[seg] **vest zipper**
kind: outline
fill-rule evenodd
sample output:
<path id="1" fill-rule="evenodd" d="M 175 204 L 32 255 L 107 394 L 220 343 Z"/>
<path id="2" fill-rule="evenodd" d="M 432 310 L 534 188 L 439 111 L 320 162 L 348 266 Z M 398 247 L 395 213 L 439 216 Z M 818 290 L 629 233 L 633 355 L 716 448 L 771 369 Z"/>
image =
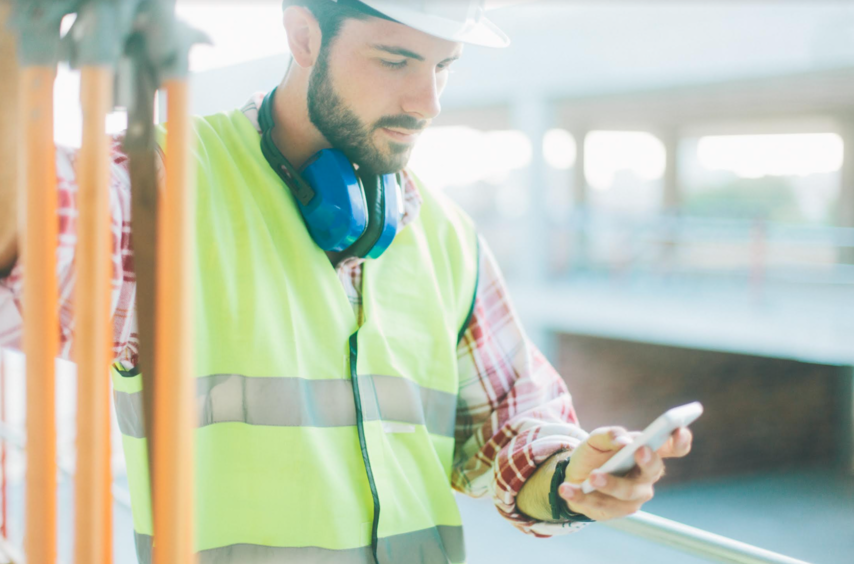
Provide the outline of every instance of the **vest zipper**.
<path id="1" fill-rule="evenodd" d="M 373 518 L 371 540 L 371 548 L 375 563 L 379 564 L 378 555 L 378 527 L 380 512 L 380 503 L 374 479 L 365 437 L 363 418 L 357 371 L 358 343 L 357 338 L 358 330 L 349 338 L 350 352 L 350 372 L 355 401 L 356 419 L 361 452 L 373 500 Z"/>

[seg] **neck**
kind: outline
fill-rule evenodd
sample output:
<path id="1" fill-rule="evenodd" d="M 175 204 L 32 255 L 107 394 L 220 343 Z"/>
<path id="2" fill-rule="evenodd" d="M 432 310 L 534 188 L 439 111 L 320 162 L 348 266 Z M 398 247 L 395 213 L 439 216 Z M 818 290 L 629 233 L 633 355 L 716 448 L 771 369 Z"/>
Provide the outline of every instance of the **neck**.
<path id="1" fill-rule="evenodd" d="M 312 156 L 322 149 L 332 147 L 325 138 L 310 121 L 307 102 L 308 81 L 306 76 L 298 76 L 293 70 L 288 72 L 277 89 L 273 101 L 273 115 L 275 126 L 272 132 L 273 141 L 279 150 L 292 165 L 298 169 Z"/>

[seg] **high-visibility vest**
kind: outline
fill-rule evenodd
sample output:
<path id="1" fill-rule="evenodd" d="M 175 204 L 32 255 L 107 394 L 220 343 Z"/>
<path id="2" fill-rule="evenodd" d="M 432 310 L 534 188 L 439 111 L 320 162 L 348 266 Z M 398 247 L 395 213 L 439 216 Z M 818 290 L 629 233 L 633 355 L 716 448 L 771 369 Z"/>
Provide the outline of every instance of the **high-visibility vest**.
<path id="1" fill-rule="evenodd" d="M 195 433 L 196 545 L 201 563 L 244 564 L 291 562 L 371 563 L 375 551 L 380 563 L 457 563 L 465 560 L 461 520 L 450 485 L 458 388 L 457 344 L 472 311 L 477 278 L 477 238 L 471 220 L 445 198 L 419 187 L 423 202 L 418 218 L 400 232 L 381 258 L 364 263 L 362 292 L 364 323 L 358 328 L 354 311 L 326 254 L 312 241 L 290 193 L 262 156 L 257 130 L 240 110 L 195 119 L 197 167 L 195 341 L 198 423 Z M 142 564 L 150 562 L 153 533 L 141 391 L 144 377 L 116 366 L 113 371 L 114 396 L 126 460 L 138 556 Z"/>

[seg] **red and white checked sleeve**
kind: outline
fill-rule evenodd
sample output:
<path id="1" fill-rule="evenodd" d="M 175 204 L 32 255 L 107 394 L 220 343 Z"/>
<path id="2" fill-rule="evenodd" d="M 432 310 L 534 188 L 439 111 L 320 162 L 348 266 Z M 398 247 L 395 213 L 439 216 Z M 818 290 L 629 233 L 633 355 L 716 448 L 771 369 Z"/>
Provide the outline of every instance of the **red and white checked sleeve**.
<path id="1" fill-rule="evenodd" d="M 121 148 L 121 136 L 114 136 L 112 140 L 110 166 L 110 208 L 112 243 L 112 275 L 111 308 L 113 324 L 113 359 L 126 361 L 130 365 L 135 364 L 137 351 L 135 322 L 133 306 L 136 288 L 131 249 L 130 216 L 131 201 L 128 159 Z M 59 234 L 57 244 L 57 271 L 59 292 L 60 356 L 69 360 L 73 354 L 75 266 L 75 247 L 77 239 L 78 221 L 77 197 L 78 191 L 76 170 L 79 150 L 57 145 L 56 154 Z M 21 319 L 24 266 L 19 260 L 9 275 L 0 281 L 0 346 L 21 349 L 22 325 Z"/>
<path id="2" fill-rule="evenodd" d="M 453 488 L 474 498 L 490 493 L 499 512 L 521 531 L 536 536 L 549 536 L 577 531 L 587 523 L 562 524 L 536 521 L 519 512 L 516 506 L 516 496 L 541 463 L 558 451 L 575 449 L 588 435 L 579 426 L 570 393 L 560 376 L 526 335 L 510 300 L 505 283 L 496 262 L 485 241 L 480 239 L 480 271 L 473 316 L 458 348 L 460 382 L 456 424 L 456 450 L 452 481 Z"/>

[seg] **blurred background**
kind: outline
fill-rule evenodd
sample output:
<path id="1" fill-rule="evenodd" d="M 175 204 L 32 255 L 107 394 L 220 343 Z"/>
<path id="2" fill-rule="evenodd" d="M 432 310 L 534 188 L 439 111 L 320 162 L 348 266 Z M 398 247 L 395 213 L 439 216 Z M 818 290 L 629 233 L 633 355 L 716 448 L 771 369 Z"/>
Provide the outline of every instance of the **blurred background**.
<path id="1" fill-rule="evenodd" d="M 585 429 L 613 423 L 641 429 L 667 408 L 698 399 L 707 410 L 694 426 L 695 450 L 687 459 L 672 462 L 647 511 L 814 563 L 850 563 L 854 557 L 854 125 L 854 1 L 736 2 L 564 0 L 506 7 L 490 16 L 514 41 L 506 51 L 467 47 L 448 84 L 440 117 L 420 141 L 410 165 L 428 185 L 449 195 L 471 214 L 499 260 L 529 335 L 566 379 Z M 215 45 L 196 47 L 192 55 L 194 113 L 206 114 L 242 106 L 253 92 L 272 89 L 284 74 L 289 59 L 282 29 L 280 2 L 177 1 L 180 15 L 209 34 Z M 523 536 L 501 520 L 488 500 L 461 499 L 470 563 L 528 562 L 554 560 L 591 563 L 692 563 L 700 560 L 595 524 L 577 535 L 543 540 Z M 80 146 L 79 75 L 62 68 L 56 87 L 57 143 Z M 116 551 L 118 564 L 136 562 L 117 430 L 115 434 Z M 73 469 L 74 368 L 67 364 L 60 376 L 61 457 Z M 11 540 L 20 545 L 23 459 L 14 449 L 10 454 Z M 23 429 L 22 386 L 14 384 L 20 357 L 4 353 L 12 387 L 5 399 L 11 423 Z M 60 519 L 71 522 L 71 487 L 65 478 Z M 110 116 L 110 130 L 122 131 L 127 117 L 120 111 Z M 70 527 L 62 526 L 61 552 L 70 556 Z"/>

